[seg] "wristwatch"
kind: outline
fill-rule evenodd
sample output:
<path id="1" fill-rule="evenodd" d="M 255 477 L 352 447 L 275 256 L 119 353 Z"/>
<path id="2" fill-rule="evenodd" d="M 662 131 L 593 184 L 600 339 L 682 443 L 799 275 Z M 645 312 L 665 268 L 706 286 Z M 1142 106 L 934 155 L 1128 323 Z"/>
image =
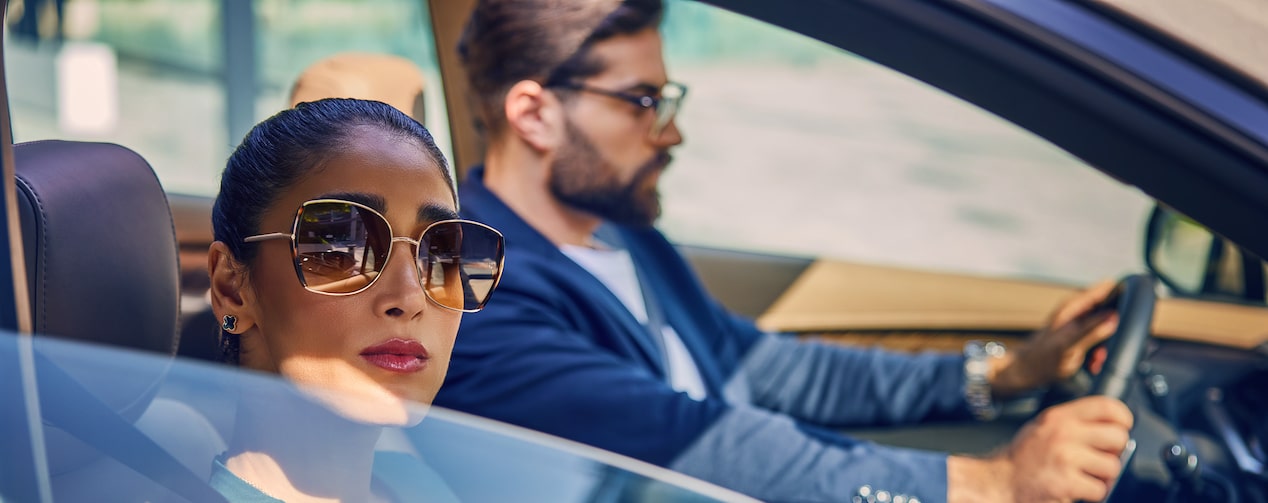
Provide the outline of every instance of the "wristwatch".
<path id="1" fill-rule="evenodd" d="M 964 394 L 969 409 L 974 418 L 981 421 L 989 421 L 994 419 L 998 416 L 1001 407 L 992 397 L 991 387 L 988 378 L 991 363 L 990 359 L 1003 357 L 1006 351 L 1003 344 L 995 341 L 983 342 L 974 340 L 967 343 L 964 348 L 965 364 L 965 375 Z"/>

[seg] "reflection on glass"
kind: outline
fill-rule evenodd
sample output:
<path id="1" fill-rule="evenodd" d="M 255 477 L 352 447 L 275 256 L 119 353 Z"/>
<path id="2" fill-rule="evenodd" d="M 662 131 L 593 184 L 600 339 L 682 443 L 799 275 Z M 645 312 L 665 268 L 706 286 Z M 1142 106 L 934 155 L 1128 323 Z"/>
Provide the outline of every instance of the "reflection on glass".
<path id="1" fill-rule="evenodd" d="M 434 408 L 420 424 L 384 427 L 352 420 L 334 413 L 306 391 L 276 376 L 148 354 L 37 336 L 34 340 L 39 385 L 30 397 L 19 394 L 0 395 L 0 409 L 22 410 L 38 399 L 47 440 L 43 454 L 52 474 L 51 483 L 57 501 L 88 501 L 105 494 L 122 501 L 181 501 L 199 494 L 178 483 L 168 486 L 150 479 L 178 472 L 203 483 L 209 479 L 214 458 L 229 445 L 244 440 L 277 442 L 265 436 L 305 440 L 312 450 L 296 452 L 285 461 L 302 467 L 345 466 L 356 461 L 345 456 L 309 455 L 373 436 L 376 442 L 373 455 L 376 490 L 389 501 L 548 501 L 564 503 L 603 501 L 740 501 L 746 498 L 641 462 L 488 420 Z M 0 333 L 0 366 L 17 366 L 17 335 Z M 351 482 L 340 480 L 314 480 L 296 484 L 336 486 Z M 155 443 L 162 451 L 145 451 L 142 441 Z M 81 400 L 80 392 L 98 398 L 101 404 Z M 46 378 L 54 373 L 73 376 L 62 381 Z M 123 421 L 74 420 L 109 416 Z M 9 431 L 0 431 L 8 439 L 26 438 Z M 413 403 L 414 417 L 426 411 Z M 11 494 L 11 487 L 0 486 L 0 494 Z M 99 450 L 89 445 L 111 446 Z"/>

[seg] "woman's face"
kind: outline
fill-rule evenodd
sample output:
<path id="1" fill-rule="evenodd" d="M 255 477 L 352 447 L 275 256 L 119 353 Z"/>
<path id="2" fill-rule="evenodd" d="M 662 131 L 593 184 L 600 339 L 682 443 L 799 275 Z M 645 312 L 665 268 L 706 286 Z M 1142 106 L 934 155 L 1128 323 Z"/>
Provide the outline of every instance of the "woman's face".
<path id="1" fill-rule="evenodd" d="M 438 306 L 427 299 L 416 273 L 415 246 L 399 241 L 392 244 L 385 269 L 368 289 L 348 296 L 323 295 L 306 290 L 297 279 L 288 240 L 262 241 L 249 273 L 253 324 L 242 336 L 241 366 L 280 374 L 308 390 L 317 391 L 323 402 L 349 417 L 369 422 L 399 424 L 413 419 L 402 407 L 384 407 L 404 399 L 425 404 L 431 403 L 445 377 L 461 314 Z M 394 236 L 415 239 L 434 221 L 457 217 L 451 190 L 437 165 L 418 144 L 374 127 L 362 126 L 353 135 L 348 147 L 300 178 L 299 182 L 283 192 L 262 216 L 259 232 L 290 232 L 299 205 L 313 199 L 333 197 L 361 202 L 379 211 L 387 220 Z"/>

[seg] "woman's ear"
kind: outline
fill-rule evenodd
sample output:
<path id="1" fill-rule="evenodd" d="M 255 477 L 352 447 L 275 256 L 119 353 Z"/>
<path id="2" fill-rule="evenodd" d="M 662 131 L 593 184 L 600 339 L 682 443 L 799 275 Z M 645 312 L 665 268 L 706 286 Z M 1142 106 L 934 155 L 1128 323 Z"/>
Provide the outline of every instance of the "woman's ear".
<path id="1" fill-rule="evenodd" d="M 524 80 L 513 85 L 507 93 L 504 103 L 504 111 L 510 130 L 523 141 L 539 152 L 554 151 L 565 137 L 564 119 L 562 105 L 556 96 L 536 81 Z"/>
<path id="2" fill-rule="evenodd" d="M 210 290 L 211 306 L 219 321 L 228 315 L 236 319 L 231 332 L 241 334 L 254 325 L 256 309 L 253 291 L 249 286 L 245 265 L 237 261 L 228 248 L 223 242 L 217 241 L 210 246 L 208 254 L 208 269 L 211 285 Z"/>

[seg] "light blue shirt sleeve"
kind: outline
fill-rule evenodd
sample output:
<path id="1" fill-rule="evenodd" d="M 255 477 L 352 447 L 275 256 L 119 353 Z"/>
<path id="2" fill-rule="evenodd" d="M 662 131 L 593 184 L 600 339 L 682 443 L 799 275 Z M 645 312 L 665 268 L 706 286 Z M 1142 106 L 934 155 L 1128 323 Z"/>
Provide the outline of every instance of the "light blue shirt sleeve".
<path id="1" fill-rule="evenodd" d="M 946 454 L 881 446 L 868 442 L 858 441 L 803 425 L 786 416 L 751 407 L 740 406 L 729 410 L 670 465 L 671 469 L 771 502 L 847 502 L 862 489 L 870 492 L 887 491 L 891 496 L 902 495 L 909 501 L 914 498 L 923 503 L 937 503 L 946 501 Z"/>
<path id="2" fill-rule="evenodd" d="M 858 349 L 812 341 L 802 341 L 790 336 L 770 334 L 749 351 L 732 381 L 744 380 L 751 403 L 759 407 L 784 413 L 810 423 L 833 426 L 905 424 L 934 418 L 965 419 L 970 418 L 964 396 L 964 358 L 960 355 L 925 353 L 909 355 L 873 349 Z"/>

